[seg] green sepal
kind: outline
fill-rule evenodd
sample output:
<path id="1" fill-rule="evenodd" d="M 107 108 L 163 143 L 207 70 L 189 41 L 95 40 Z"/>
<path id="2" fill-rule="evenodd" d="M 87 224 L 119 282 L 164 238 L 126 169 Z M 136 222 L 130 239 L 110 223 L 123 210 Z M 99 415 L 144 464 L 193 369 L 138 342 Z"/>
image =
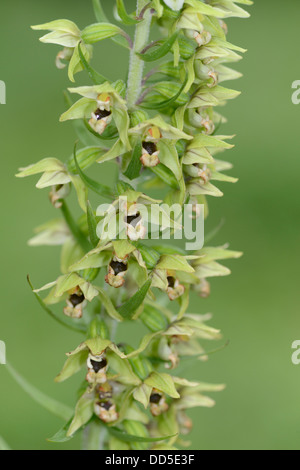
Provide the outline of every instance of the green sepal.
<path id="1" fill-rule="evenodd" d="M 148 378 L 144 381 L 144 383 L 160 391 L 165 393 L 175 399 L 181 398 L 175 387 L 173 379 L 169 374 L 154 372 L 152 372 Z"/>
<path id="2" fill-rule="evenodd" d="M 52 312 L 42 299 L 37 292 L 34 291 L 34 288 L 30 280 L 29 276 L 28 275 L 27 280 L 28 282 L 30 287 L 34 294 L 37 300 L 42 307 L 49 316 L 61 325 L 73 331 L 84 334 L 86 333 L 86 328 L 84 325 L 76 324 L 75 320 L 71 321 L 73 322 L 61 318 Z"/>
<path id="3" fill-rule="evenodd" d="M 117 35 L 122 35 L 125 33 L 119 27 L 113 24 L 109 23 L 97 23 L 92 25 L 88 26 L 82 31 L 81 36 L 83 40 L 86 44 L 93 44 L 105 39 L 111 38 Z"/>

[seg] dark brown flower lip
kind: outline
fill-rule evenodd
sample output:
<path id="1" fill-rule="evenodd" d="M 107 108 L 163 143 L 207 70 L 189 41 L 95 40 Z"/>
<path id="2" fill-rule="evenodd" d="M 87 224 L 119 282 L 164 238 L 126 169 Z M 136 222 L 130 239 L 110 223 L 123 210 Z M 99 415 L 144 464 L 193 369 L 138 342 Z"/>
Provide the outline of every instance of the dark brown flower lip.
<path id="1" fill-rule="evenodd" d="M 111 115 L 111 111 L 108 111 L 104 109 L 105 110 L 101 110 L 99 107 L 94 113 L 98 121 L 100 121 L 102 119 Z"/>
<path id="2" fill-rule="evenodd" d="M 150 142 L 144 141 L 142 145 L 144 150 L 150 155 L 155 154 L 153 153 L 157 152 L 157 146 L 154 142 Z"/>
<path id="3" fill-rule="evenodd" d="M 162 397 L 163 396 L 158 393 L 153 393 L 150 397 L 150 403 L 155 404 L 159 404 L 160 401 Z"/>
<path id="4" fill-rule="evenodd" d="M 99 361 L 91 360 L 91 362 L 94 372 L 97 373 L 102 369 L 106 367 L 107 366 L 107 362 L 106 359 L 102 359 Z"/>
<path id="5" fill-rule="evenodd" d="M 168 283 L 168 287 L 173 288 L 175 287 L 175 283 L 176 281 L 174 277 L 170 276 L 167 277 Z"/>
<path id="6" fill-rule="evenodd" d="M 115 261 L 113 260 L 110 264 L 110 266 L 113 270 L 115 275 L 117 275 L 123 272 L 127 271 L 128 267 L 127 264 L 124 263 L 119 261 Z"/>
<path id="7" fill-rule="evenodd" d="M 103 401 L 105 402 L 100 402 L 99 405 L 100 407 L 105 409 L 105 410 L 109 411 L 113 405 L 114 404 L 109 401 Z"/>
<path id="8" fill-rule="evenodd" d="M 140 223 L 141 217 L 140 212 L 135 213 L 137 214 L 131 215 L 126 217 L 126 223 L 131 225 L 135 228 L 139 221 Z"/>
<path id="9" fill-rule="evenodd" d="M 85 299 L 85 296 L 83 294 L 79 294 L 79 295 L 75 293 L 70 296 L 69 299 L 74 308 L 79 305 L 83 303 Z"/>

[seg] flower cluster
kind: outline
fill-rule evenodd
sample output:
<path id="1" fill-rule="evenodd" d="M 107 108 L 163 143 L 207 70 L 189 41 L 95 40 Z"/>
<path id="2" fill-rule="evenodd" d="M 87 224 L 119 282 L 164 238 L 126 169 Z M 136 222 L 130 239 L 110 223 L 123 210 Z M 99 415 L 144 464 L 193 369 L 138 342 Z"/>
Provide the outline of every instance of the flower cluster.
<path id="1" fill-rule="evenodd" d="M 36 188 L 49 188 L 51 204 L 63 215 L 38 228 L 29 245 L 62 245 L 61 272 L 57 280 L 34 291 L 42 306 L 55 317 L 51 309 L 56 304 L 61 305 L 59 321 L 85 334 L 84 341 L 70 354 L 56 381 L 61 382 L 83 369 L 85 378 L 72 419 L 64 429 L 64 438 L 70 438 L 83 427 L 94 425 L 107 431 L 104 447 L 111 449 L 170 449 L 187 444 L 181 436 L 189 433 L 193 424 L 186 411 L 197 406 L 211 407 L 215 402 L 204 393 L 223 390 L 223 385 L 214 386 L 177 377 L 176 369 L 188 361 L 209 359 L 206 347 L 198 342 L 221 339 L 220 331 L 207 325 L 211 315 L 189 313 L 189 302 L 192 293 L 204 298 L 210 295 L 209 277 L 230 275 L 229 269 L 220 264 L 220 260 L 238 257 L 242 254 L 223 247 L 205 246 L 196 252 L 188 253 L 170 244 L 146 241 L 146 219 L 148 208 L 155 204 L 162 208 L 156 214 L 157 238 L 167 229 L 174 230 L 179 223 L 164 211 L 163 204 L 183 206 L 188 200 L 193 206 L 192 218 L 200 217 L 199 204 L 204 205 L 206 218 L 208 214 L 207 196 L 219 197 L 224 195 L 214 182 L 233 182 L 238 181 L 225 173 L 232 165 L 220 159 L 221 154 L 232 147 L 231 136 L 218 135 L 218 127 L 227 120 L 215 109 L 238 96 L 239 92 L 223 87 L 221 83 L 241 77 L 227 65 L 240 60 L 243 49 L 228 42 L 226 18 L 250 16 L 238 4 L 251 5 L 250 0 L 137 0 L 137 12 L 129 15 L 122 0 L 117 2 L 118 21 L 136 28 L 135 43 L 122 28 L 108 21 L 98 0 L 93 1 L 98 22 L 81 30 L 71 21 L 60 20 L 34 27 L 39 30 L 51 30 L 41 41 L 64 46 L 55 61 L 60 69 L 69 61 L 69 77 L 72 82 L 76 73 L 85 70 L 93 82 L 90 86 L 70 88 L 69 93 L 81 97 L 74 102 L 69 98 L 69 108 L 61 117 L 61 122 L 73 120 L 81 145 L 65 163 L 51 157 L 20 170 L 19 177 L 41 174 Z M 109 81 L 91 66 L 93 44 L 105 39 L 111 39 L 130 52 L 129 81 Z M 121 344 L 115 343 L 114 332 L 124 321 L 137 322 L 149 331 L 136 345 L 123 337 Z M 117 181 L 106 185 L 87 175 L 87 169 L 113 161 L 118 169 Z M 68 196 L 74 187 L 82 214 L 76 221 L 68 208 Z M 162 38 L 150 43 L 149 30 L 154 22 L 158 27 Z M 112 231 L 112 216 L 122 222 L 123 233 Z M 89 201 L 91 191 L 99 198 L 99 210 L 94 210 Z M 159 190 L 162 199 L 154 199 L 155 190 Z M 47 297 L 42 299 L 39 292 L 49 290 Z M 110 202 L 103 210 L 102 198 Z"/>

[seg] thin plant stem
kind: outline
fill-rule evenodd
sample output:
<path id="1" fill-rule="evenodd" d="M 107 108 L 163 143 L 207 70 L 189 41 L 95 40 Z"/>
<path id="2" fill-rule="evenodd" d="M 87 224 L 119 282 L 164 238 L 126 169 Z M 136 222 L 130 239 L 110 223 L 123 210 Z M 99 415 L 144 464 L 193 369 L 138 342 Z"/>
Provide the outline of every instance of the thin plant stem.
<path id="1" fill-rule="evenodd" d="M 148 42 L 152 15 L 149 9 L 144 12 L 144 20 L 138 24 L 136 27 L 134 43 L 130 56 L 130 60 L 127 95 L 128 108 L 132 110 L 135 106 L 137 100 L 141 93 L 143 75 L 144 63 L 136 53 L 139 52 L 145 47 Z M 149 2 L 146 0 L 137 0 L 137 18 L 141 11 Z"/>

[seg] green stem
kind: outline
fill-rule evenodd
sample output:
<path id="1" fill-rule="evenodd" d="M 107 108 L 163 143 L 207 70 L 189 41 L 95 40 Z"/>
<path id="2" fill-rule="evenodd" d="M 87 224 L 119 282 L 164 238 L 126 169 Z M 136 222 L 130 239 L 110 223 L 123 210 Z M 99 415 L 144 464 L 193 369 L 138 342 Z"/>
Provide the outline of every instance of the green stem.
<path id="1" fill-rule="evenodd" d="M 61 212 L 62 210 L 63 215 L 68 226 L 72 234 L 81 247 L 84 251 L 84 252 L 88 252 L 91 250 L 91 246 L 89 242 L 74 220 L 65 201 L 62 201 Z"/>
<path id="2" fill-rule="evenodd" d="M 136 27 L 134 43 L 130 57 L 130 64 L 128 80 L 127 99 L 129 109 L 133 109 L 141 93 L 142 87 L 142 82 L 144 65 L 144 61 L 142 61 L 136 53 L 141 51 L 147 44 L 149 37 L 152 15 L 149 9 L 144 13 L 144 20 L 139 23 Z M 149 0 L 137 0 L 137 10 L 136 14 L 138 17 L 141 11 L 149 2 Z"/>

